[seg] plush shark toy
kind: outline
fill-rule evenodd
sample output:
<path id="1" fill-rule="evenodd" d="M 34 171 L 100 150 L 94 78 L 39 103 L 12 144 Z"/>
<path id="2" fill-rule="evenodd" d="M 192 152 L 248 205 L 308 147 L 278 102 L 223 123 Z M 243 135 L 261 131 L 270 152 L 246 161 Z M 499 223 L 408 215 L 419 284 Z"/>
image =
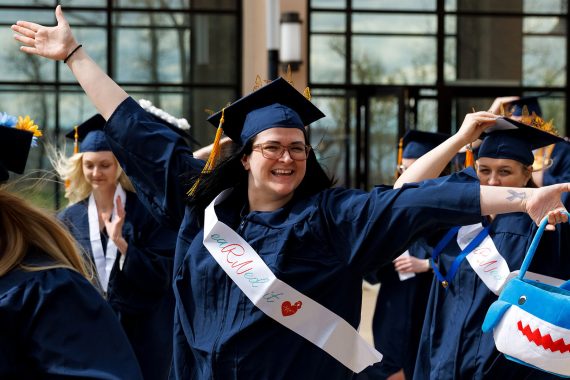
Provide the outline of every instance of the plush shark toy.
<path id="1" fill-rule="evenodd" d="M 494 338 L 497 349 L 504 354 L 508 359 L 561 376 L 570 377 L 570 280 L 559 286 L 553 286 L 546 283 L 525 279 L 524 276 L 529 266 L 547 221 L 545 219 L 541 224 L 530 246 L 518 276 L 507 283 L 500 294 L 499 299 L 490 306 L 482 327 L 484 333 L 493 329 Z"/>

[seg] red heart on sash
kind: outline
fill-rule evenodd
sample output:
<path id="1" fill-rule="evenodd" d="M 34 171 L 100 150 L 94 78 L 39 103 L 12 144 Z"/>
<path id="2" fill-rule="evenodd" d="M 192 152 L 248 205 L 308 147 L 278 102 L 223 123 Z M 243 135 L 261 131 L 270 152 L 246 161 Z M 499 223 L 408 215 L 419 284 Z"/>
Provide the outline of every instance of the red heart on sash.
<path id="1" fill-rule="evenodd" d="M 294 304 L 292 304 L 288 301 L 286 301 L 282 303 L 282 315 L 285 316 L 290 316 L 294 314 L 302 307 L 302 301 L 298 301 Z"/>

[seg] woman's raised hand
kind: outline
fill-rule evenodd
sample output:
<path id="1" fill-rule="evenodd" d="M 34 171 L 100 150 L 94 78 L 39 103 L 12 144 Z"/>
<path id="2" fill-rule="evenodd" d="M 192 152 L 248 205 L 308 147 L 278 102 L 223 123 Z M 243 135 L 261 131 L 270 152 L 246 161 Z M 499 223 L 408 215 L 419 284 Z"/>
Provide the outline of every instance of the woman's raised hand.
<path id="1" fill-rule="evenodd" d="M 24 45 L 19 50 L 32 54 L 55 60 L 64 60 L 78 45 L 73 35 L 69 24 L 65 18 L 60 4 L 55 9 L 55 14 L 57 21 L 57 25 L 52 27 L 48 27 L 28 21 L 19 21 L 10 27 L 17 34 L 13 37 Z"/>
<path id="2" fill-rule="evenodd" d="M 456 134 L 465 144 L 471 143 L 478 139 L 483 132 L 487 129 L 495 124 L 497 117 L 498 116 L 489 112 L 479 111 L 481 112 L 468 113 L 465 117 L 463 122 L 459 130 Z"/>

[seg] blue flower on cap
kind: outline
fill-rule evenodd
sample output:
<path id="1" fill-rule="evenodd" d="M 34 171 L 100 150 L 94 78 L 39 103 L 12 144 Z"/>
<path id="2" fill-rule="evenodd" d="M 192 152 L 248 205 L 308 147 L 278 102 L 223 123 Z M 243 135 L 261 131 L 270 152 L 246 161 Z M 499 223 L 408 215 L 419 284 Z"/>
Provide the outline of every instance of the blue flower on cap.
<path id="1" fill-rule="evenodd" d="M 17 118 L 8 114 L 5 112 L 1 112 L 0 115 L 0 126 L 12 127 L 16 124 Z"/>

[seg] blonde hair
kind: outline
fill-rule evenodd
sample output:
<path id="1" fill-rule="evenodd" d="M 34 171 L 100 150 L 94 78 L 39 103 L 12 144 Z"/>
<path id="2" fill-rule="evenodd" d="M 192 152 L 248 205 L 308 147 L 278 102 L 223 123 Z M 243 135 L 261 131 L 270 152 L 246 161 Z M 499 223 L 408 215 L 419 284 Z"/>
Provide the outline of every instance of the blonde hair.
<path id="1" fill-rule="evenodd" d="M 69 201 L 70 205 L 81 201 L 89 196 L 92 191 L 92 187 L 85 178 L 83 171 L 83 152 L 76 153 L 69 157 L 65 156 L 64 151 L 59 151 L 52 145 L 48 145 L 46 149 L 49 160 L 61 179 L 65 182 L 65 196 Z M 117 180 L 126 191 L 135 192 L 133 185 L 122 169 L 115 157 L 113 157 L 117 166 Z"/>
<path id="2" fill-rule="evenodd" d="M 68 268 L 78 272 L 92 282 L 94 272 L 91 265 L 84 260 L 74 239 L 64 226 L 59 223 L 52 215 L 30 204 L 21 198 L 7 191 L 4 187 L 0 187 L 0 278 L 14 268 L 19 268 L 29 271 L 36 271 L 54 268 Z M 43 252 L 51 259 L 52 263 L 45 265 L 27 265 L 22 263 L 31 247 L 37 247 L 39 251 Z"/>

